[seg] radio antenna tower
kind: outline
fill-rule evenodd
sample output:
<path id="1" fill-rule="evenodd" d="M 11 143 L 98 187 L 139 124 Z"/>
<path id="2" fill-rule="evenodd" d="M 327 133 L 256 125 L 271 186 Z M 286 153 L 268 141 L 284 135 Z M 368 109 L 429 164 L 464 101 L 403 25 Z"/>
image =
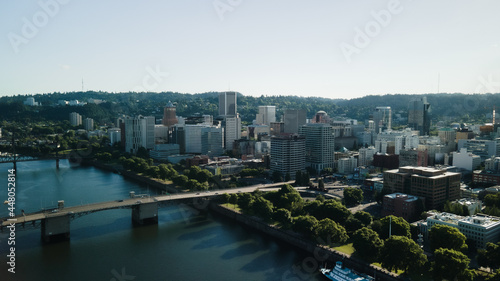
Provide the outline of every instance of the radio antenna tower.
<path id="1" fill-rule="evenodd" d="M 84 81 L 82 77 L 82 93 L 84 90 Z"/>

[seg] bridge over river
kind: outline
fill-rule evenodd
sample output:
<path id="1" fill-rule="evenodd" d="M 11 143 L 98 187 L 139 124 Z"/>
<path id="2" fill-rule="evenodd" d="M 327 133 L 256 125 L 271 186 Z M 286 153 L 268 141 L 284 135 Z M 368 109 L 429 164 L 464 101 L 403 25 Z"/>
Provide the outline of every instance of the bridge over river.
<path id="1" fill-rule="evenodd" d="M 87 214 L 106 210 L 128 208 L 132 209 L 132 220 L 134 224 L 158 223 L 158 207 L 160 203 L 167 202 L 172 202 L 184 200 L 194 200 L 198 199 L 203 200 L 213 197 L 219 196 L 225 193 L 231 194 L 236 193 L 245 193 L 252 192 L 256 190 L 269 191 L 278 190 L 284 183 L 275 183 L 273 184 L 263 184 L 240 188 L 222 190 L 199 192 L 179 193 L 166 195 L 152 196 L 133 196 L 133 198 L 68 207 L 61 206 L 56 209 L 44 210 L 34 213 L 19 215 L 15 217 L 2 218 L 0 228 L 3 232 L 3 228 L 21 226 L 28 224 L 35 226 L 41 225 L 41 237 L 44 242 L 49 242 L 54 239 L 69 239 L 70 235 L 70 220 Z M 294 182 L 286 182 L 290 184 Z"/>

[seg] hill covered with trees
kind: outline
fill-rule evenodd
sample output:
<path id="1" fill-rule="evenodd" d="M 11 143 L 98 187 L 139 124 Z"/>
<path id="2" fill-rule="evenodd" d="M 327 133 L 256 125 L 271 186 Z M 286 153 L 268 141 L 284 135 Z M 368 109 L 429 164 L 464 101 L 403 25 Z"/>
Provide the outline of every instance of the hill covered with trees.
<path id="1" fill-rule="evenodd" d="M 113 93 L 88 91 L 86 92 L 54 93 L 30 95 L 43 105 L 33 107 L 22 104 L 26 99 L 27 95 L 5 96 L 0 98 L 0 120 L 13 121 L 37 121 L 41 120 L 52 121 L 67 120 L 69 113 L 75 111 L 86 117 L 91 117 L 101 124 L 112 123 L 119 114 L 132 115 L 151 115 L 162 119 L 164 105 L 171 100 L 176 106 L 178 116 L 190 116 L 198 114 L 208 114 L 216 116 L 218 112 L 218 92 L 211 92 L 196 94 L 186 94 L 174 92 L 150 93 Z M 286 96 L 263 96 L 257 97 L 238 94 L 238 110 L 245 124 L 250 124 L 257 114 L 259 105 L 273 105 L 277 107 L 277 117 L 281 116 L 285 108 L 305 109 L 309 118 L 313 117 L 317 111 L 324 110 L 331 116 L 341 116 L 357 119 L 362 122 L 368 119 L 376 106 L 391 106 L 393 114 L 400 116 L 403 120 L 407 115 L 408 104 L 412 99 L 426 97 L 431 106 L 432 119 L 434 123 L 439 120 L 458 122 L 485 122 L 491 119 L 491 113 L 494 105 L 500 105 L 500 94 L 468 94 L 448 94 L 408 95 L 397 94 L 393 95 L 369 96 L 347 100 L 343 99 L 312 97 Z M 89 103 L 83 106 L 58 106 L 58 100 L 77 100 L 86 102 L 90 99 L 104 100 L 102 104 L 95 104 Z"/>

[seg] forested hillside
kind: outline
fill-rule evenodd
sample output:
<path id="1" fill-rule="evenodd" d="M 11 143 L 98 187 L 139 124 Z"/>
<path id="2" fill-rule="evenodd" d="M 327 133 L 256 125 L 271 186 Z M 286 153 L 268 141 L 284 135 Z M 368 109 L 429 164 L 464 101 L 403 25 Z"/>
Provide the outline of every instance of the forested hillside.
<path id="1" fill-rule="evenodd" d="M 22 105 L 27 96 L 21 95 L 0 98 L 0 120 L 14 121 L 59 120 L 67 120 L 70 112 L 76 111 L 85 117 L 92 117 L 100 124 L 111 123 L 119 114 L 134 115 L 151 115 L 162 119 L 163 107 L 168 101 L 172 101 L 177 107 L 177 115 L 182 116 L 188 116 L 196 114 L 208 114 L 216 116 L 218 111 L 218 92 L 212 92 L 197 94 L 187 94 L 171 92 L 157 93 L 113 93 L 88 91 L 82 92 L 40 94 L 32 96 L 44 106 L 33 107 Z M 393 114 L 400 114 L 403 118 L 407 116 L 408 101 L 425 95 L 395 95 L 369 96 L 348 100 L 336 99 L 332 95 L 332 99 L 313 97 L 283 96 L 266 96 L 254 97 L 238 94 L 238 110 L 245 124 L 251 123 L 257 113 L 259 105 L 276 105 L 278 119 L 286 108 L 305 109 L 310 119 L 318 110 L 324 110 L 331 116 L 343 116 L 357 119 L 362 122 L 368 119 L 376 106 L 391 106 Z M 500 94 L 476 94 L 472 95 L 458 94 L 427 94 L 427 100 L 431 105 L 432 121 L 441 120 L 459 122 L 483 122 L 490 120 L 493 106 L 500 105 Z M 77 100 L 86 102 L 89 98 L 105 100 L 103 104 L 88 104 L 84 106 L 57 106 L 58 100 Z"/>

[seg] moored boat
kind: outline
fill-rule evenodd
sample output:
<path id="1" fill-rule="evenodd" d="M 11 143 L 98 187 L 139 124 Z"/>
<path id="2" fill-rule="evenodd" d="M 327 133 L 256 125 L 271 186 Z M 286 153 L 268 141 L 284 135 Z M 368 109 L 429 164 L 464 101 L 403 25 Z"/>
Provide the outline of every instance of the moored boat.
<path id="1" fill-rule="evenodd" d="M 358 273 L 348 268 L 344 267 L 341 261 L 337 261 L 335 266 L 333 269 L 321 268 L 320 267 L 320 272 L 327 278 L 330 280 L 337 281 L 371 281 L 376 280 L 372 277 L 367 275 L 361 274 Z"/>

